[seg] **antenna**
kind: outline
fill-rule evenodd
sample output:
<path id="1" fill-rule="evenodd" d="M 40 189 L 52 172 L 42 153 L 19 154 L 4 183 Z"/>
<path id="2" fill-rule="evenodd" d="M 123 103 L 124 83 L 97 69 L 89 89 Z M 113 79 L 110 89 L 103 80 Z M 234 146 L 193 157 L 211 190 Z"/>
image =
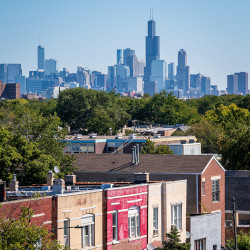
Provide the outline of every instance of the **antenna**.
<path id="1" fill-rule="evenodd" d="M 56 165 L 54 168 L 54 172 L 58 174 L 60 171 L 58 167 Z"/>
<path id="2" fill-rule="evenodd" d="M 39 37 L 39 47 L 40 45 L 40 35 Z"/>
<path id="3" fill-rule="evenodd" d="M 151 7 L 150 10 L 150 18 L 149 18 L 151 21 Z"/>
<path id="4" fill-rule="evenodd" d="M 153 19 L 153 6 L 152 8 L 152 21 Z"/>

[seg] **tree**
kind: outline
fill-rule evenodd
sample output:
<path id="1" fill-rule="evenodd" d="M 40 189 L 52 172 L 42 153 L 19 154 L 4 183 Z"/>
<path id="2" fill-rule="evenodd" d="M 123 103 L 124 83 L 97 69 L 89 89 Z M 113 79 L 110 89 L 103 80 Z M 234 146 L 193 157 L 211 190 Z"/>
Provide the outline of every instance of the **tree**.
<path id="1" fill-rule="evenodd" d="M 34 213 L 32 209 L 28 207 L 24 206 L 21 210 L 21 214 L 18 216 L 13 218 L 12 214 L 5 214 L 9 211 L 3 211 L 6 213 L 1 215 L 0 220 L 0 249 L 37 249 L 39 242 L 42 246 L 41 249 L 60 249 L 64 248 L 55 240 L 52 240 L 52 234 L 43 226 L 39 226 L 30 223 L 30 219 Z"/>
<path id="2" fill-rule="evenodd" d="M 175 227 L 174 226 L 170 233 L 167 233 L 166 236 L 167 239 L 164 241 L 163 242 L 163 247 L 161 248 L 158 247 L 157 249 L 162 250 L 186 250 L 190 249 L 190 244 L 188 243 L 180 243 L 180 235 L 177 228 Z"/>
<path id="3" fill-rule="evenodd" d="M 249 250 L 250 248 L 250 231 L 247 232 L 249 233 L 244 234 L 241 230 L 240 235 L 237 235 L 237 242 L 238 250 Z M 227 241 L 227 243 L 230 247 L 230 249 L 235 249 L 235 244 L 234 239 L 230 239 L 232 240 Z"/>
<path id="4" fill-rule="evenodd" d="M 146 141 L 143 145 L 142 149 L 141 150 L 141 154 L 173 154 L 173 152 L 169 147 L 168 145 L 159 145 L 155 147 L 155 143 L 154 142 L 150 140 L 146 140 Z"/>

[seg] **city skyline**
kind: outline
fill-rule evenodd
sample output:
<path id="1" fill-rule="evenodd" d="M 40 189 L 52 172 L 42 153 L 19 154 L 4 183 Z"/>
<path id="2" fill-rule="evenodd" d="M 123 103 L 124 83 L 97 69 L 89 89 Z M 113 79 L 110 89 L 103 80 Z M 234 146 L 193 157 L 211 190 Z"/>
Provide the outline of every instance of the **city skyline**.
<path id="1" fill-rule="evenodd" d="M 108 66 L 116 63 L 116 49 L 134 48 L 138 59 L 145 59 L 145 36 L 147 32 L 146 22 L 150 19 L 149 9 L 154 7 L 154 19 L 157 23 L 156 34 L 161 37 L 161 59 L 167 63 L 174 62 L 177 67 L 177 54 L 180 49 L 184 49 L 188 55 L 188 63 L 192 75 L 200 72 L 211 77 L 211 84 L 217 84 L 221 90 L 227 87 L 227 75 L 235 72 L 250 71 L 250 49 L 247 45 L 249 38 L 249 32 L 247 32 L 247 25 L 250 21 L 249 15 L 250 3 L 242 0 L 235 3 L 231 1 L 211 1 L 207 3 L 200 3 L 196 1 L 177 1 L 173 3 L 169 1 L 159 1 L 155 3 L 151 1 L 136 1 L 131 9 L 132 0 L 125 3 L 112 1 L 105 3 L 98 1 L 85 2 L 76 0 L 73 5 L 68 1 L 56 1 L 50 2 L 45 0 L 39 7 L 39 12 L 34 11 L 39 4 L 32 1 L 21 2 L 17 1 L 5 2 L 0 3 L 0 8 L 5 10 L 0 18 L 5 25 L 0 42 L 0 63 L 21 63 L 23 72 L 27 77 L 30 70 L 35 70 L 37 66 L 36 51 L 40 36 L 40 45 L 46 49 L 46 58 L 54 58 L 59 62 L 60 70 L 64 67 L 68 68 L 71 72 L 75 72 L 78 65 L 107 73 Z M 9 12 L 12 18 L 7 20 Z M 203 14 L 205 9 L 209 16 Z M 238 17 L 233 19 L 232 16 Z M 17 21 L 19 25 L 15 25 Z"/>

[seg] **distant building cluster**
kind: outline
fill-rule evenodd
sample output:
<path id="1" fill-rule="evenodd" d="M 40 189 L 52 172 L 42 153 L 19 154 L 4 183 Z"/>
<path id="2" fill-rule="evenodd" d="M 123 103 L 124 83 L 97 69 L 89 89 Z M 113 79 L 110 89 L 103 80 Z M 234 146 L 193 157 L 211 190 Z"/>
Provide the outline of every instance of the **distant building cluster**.
<path id="1" fill-rule="evenodd" d="M 205 95 L 238 94 L 248 95 L 248 72 L 242 72 L 227 76 L 227 90 L 219 90 L 217 85 L 212 84 L 211 78 L 200 73 L 194 74 L 190 74 L 190 67 L 187 63 L 187 52 L 183 49 L 178 50 L 178 64 L 175 71 L 175 66 L 173 62 L 167 64 L 165 60 L 160 59 L 160 36 L 156 36 L 156 23 L 151 17 L 148 23 L 148 33 L 146 37 L 146 50 L 145 61 L 137 57 L 134 49 L 129 48 L 123 49 L 117 49 L 116 65 L 108 66 L 108 74 L 97 71 L 93 71 L 84 66 L 78 66 L 76 72 L 71 73 L 65 68 L 58 72 L 57 60 L 51 58 L 46 60 L 45 55 L 45 50 L 40 44 L 37 49 L 37 70 L 33 71 L 29 71 L 29 75 L 26 79 L 22 74 L 21 64 L 0 64 L 0 80 L 5 84 L 19 83 L 21 95 L 25 97 L 44 98 L 49 99 L 58 97 L 59 92 L 67 88 L 75 88 L 80 87 L 88 89 L 100 90 L 119 93 L 124 96 L 137 97 L 145 94 L 153 95 L 164 90 L 169 93 L 173 93 L 177 98 L 198 98 Z M 9 95 L 5 95 L 0 98 L 9 98 Z"/>

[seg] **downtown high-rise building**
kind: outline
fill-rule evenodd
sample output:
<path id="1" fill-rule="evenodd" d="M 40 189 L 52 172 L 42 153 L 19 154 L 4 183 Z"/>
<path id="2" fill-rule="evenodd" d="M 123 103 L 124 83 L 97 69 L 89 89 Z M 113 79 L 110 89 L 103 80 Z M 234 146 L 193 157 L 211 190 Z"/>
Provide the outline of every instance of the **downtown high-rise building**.
<path id="1" fill-rule="evenodd" d="M 16 83 L 16 77 L 21 76 L 22 76 L 22 73 L 21 64 L 15 64 L 11 63 L 9 64 L 0 64 L 0 80 L 4 83 Z"/>
<path id="2" fill-rule="evenodd" d="M 165 60 L 153 60 L 151 66 L 151 72 L 150 81 L 153 82 L 157 81 L 157 91 L 158 93 L 165 89 L 166 79 L 167 79 L 166 74 L 166 64 Z"/>
<path id="3" fill-rule="evenodd" d="M 201 79 L 201 90 L 203 95 L 210 95 L 211 93 L 211 79 L 210 77 L 202 76 Z"/>
<path id="4" fill-rule="evenodd" d="M 238 94 L 238 75 L 234 74 L 230 75 L 227 75 L 227 90 L 228 94 Z"/>
<path id="5" fill-rule="evenodd" d="M 156 24 L 154 20 L 152 19 L 148 21 L 148 34 L 146 37 L 146 65 L 144 71 L 144 82 L 150 81 L 151 71 L 151 65 L 153 60 L 159 60 L 160 58 L 160 37 L 158 36 L 156 36 Z"/>
<path id="6" fill-rule="evenodd" d="M 38 70 L 44 70 L 45 68 L 45 52 L 44 48 L 39 45 L 37 50 L 38 62 Z"/>
<path id="7" fill-rule="evenodd" d="M 244 95 L 248 94 L 248 73 L 246 72 L 238 72 L 240 73 L 236 73 L 234 74 L 238 76 L 238 93 Z"/>
<path id="8" fill-rule="evenodd" d="M 122 64 L 122 49 L 117 49 L 117 65 Z"/>
<path id="9" fill-rule="evenodd" d="M 45 62 L 45 75 L 56 74 L 57 74 L 57 63 L 55 59 L 53 59 L 49 58 L 51 59 L 46 59 Z"/>
<path id="10" fill-rule="evenodd" d="M 135 55 L 135 50 L 134 50 L 130 48 L 127 48 L 123 50 L 123 63 L 124 65 L 128 65 L 128 62 L 127 61 L 129 57 Z"/>
<path id="11" fill-rule="evenodd" d="M 177 88 L 182 90 L 187 91 L 190 89 L 190 68 L 191 67 L 187 66 L 187 54 L 185 50 L 181 49 L 178 53 L 178 58 L 177 75 Z"/>
<path id="12" fill-rule="evenodd" d="M 174 78 L 174 63 L 172 62 L 173 63 L 169 63 L 168 66 L 168 78 L 169 80 L 173 80 Z"/>

